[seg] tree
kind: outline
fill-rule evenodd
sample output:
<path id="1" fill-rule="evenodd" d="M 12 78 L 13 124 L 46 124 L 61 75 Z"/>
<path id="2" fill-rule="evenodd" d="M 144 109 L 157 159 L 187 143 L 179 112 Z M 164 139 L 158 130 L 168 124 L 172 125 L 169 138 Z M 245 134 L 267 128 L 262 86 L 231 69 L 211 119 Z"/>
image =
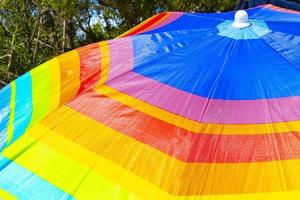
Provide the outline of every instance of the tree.
<path id="1" fill-rule="evenodd" d="M 43 0 L 39 1 L 23 0 L 7 0 L 0 3 L 1 12 L 0 25 L 0 51 L 1 55 L 0 59 L 1 77 L 2 82 L 7 82 L 46 60 L 67 50 L 75 47 L 74 42 L 77 29 L 75 19 L 73 16 L 76 12 L 75 7 L 76 1 L 61 1 L 59 4 L 54 1 L 47 1 Z"/>
<path id="2" fill-rule="evenodd" d="M 76 0 L 1 0 L 0 3 L 0 87 L 8 83 L 12 80 L 34 67 L 64 52 L 83 45 L 94 42 L 117 37 L 117 36 L 155 14 L 159 12 L 169 11 L 212 12 L 230 10 L 234 9 L 235 1 L 229 0 L 187 0 L 185 1 L 179 0 Z"/>

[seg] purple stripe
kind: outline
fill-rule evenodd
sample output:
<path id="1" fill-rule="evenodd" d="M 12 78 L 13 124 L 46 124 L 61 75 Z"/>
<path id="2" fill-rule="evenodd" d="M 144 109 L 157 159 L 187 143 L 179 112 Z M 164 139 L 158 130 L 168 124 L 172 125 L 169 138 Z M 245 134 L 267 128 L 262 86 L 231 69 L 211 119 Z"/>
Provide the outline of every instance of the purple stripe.
<path id="1" fill-rule="evenodd" d="M 118 90 L 143 101 L 184 117 L 200 122 L 226 124 L 247 124 L 266 123 L 290 121 L 300 120 L 300 108 L 300 96 L 292 97 L 255 100 L 211 100 L 182 91 L 133 72 L 128 72 L 116 78 L 107 82 L 106 84 Z"/>

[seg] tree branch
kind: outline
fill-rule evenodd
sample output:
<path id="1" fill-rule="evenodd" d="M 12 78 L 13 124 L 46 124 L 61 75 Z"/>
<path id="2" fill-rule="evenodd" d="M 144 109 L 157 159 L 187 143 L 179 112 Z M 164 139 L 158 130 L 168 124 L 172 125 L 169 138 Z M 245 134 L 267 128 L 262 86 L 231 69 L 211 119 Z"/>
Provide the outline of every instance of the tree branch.
<path id="1" fill-rule="evenodd" d="M 0 26 L 1 26 L 3 30 L 5 35 L 11 37 L 13 34 L 9 31 L 7 27 L 5 27 L 5 25 L 1 22 L 0 21 Z"/>
<path id="2" fill-rule="evenodd" d="M 1 56 L 0 59 L 2 59 L 7 57 L 11 57 L 11 55 L 9 54 L 8 54 Z"/>
<path id="3" fill-rule="evenodd" d="M 9 61 L 7 67 L 7 71 L 10 69 L 12 61 L 12 56 L 14 49 L 15 42 L 18 29 L 19 28 L 16 28 L 13 34 L 12 41 L 11 41 L 10 56 Z"/>

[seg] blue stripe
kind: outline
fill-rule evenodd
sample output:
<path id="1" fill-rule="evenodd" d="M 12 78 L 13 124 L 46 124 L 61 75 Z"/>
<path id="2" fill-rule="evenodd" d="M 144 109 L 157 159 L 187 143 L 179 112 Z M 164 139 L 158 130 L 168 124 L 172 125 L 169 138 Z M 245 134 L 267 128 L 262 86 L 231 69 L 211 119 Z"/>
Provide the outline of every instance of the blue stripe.
<path id="1" fill-rule="evenodd" d="M 5 146 L 7 138 L 7 129 L 9 120 L 10 112 L 10 103 L 11 91 L 11 87 L 12 86 L 8 85 L 6 87 L 1 90 L 0 91 L 0 151 Z"/>
<path id="2" fill-rule="evenodd" d="M 240 100 L 247 100 L 277 98 L 293 96 L 300 96 L 300 71 L 298 65 L 300 62 L 300 50 L 297 46 L 296 37 L 293 37 L 288 34 L 280 34 L 268 33 L 259 39 L 247 40 L 237 40 L 217 35 L 211 34 L 214 35 L 207 40 L 209 34 L 205 35 L 202 30 L 198 32 L 185 30 L 176 32 L 164 33 L 158 33 L 151 35 L 133 36 L 134 56 L 134 72 L 138 73 L 149 78 L 186 92 L 211 99 Z M 279 40 L 282 45 L 278 46 L 279 42 L 275 42 Z M 243 34 L 242 30 L 239 34 Z"/>
<path id="3" fill-rule="evenodd" d="M 234 100 L 251 100 L 300 96 L 300 72 L 299 68 L 300 58 L 299 38 L 300 30 L 298 26 L 300 19 L 299 14 L 279 12 L 262 7 L 246 11 L 253 23 L 250 27 L 243 29 L 231 29 L 231 22 L 226 20 L 233 20 L 235 12 L 216 14 L 201 14 L 187 13 L 175 21 L 163 27 L 147 32 L 142 35 L 133 37 L 134 55 L 134 72 L 154 80 L 186 92 L 211 99 Z"/>
<path id="4" fill-rule="evenodd" d="M 22 76 L 16 80 L 16 99 L 15 104 L 14 125 L 14 131 L 13 135 L 12 140 L 11 142 L 15 141 L 18 138 L 26 131 L 26 129 L 30 122 L 32 115 L 32 82 L 31 77 L 29 73 L 26 73 L 26 74 Z"/>
<path id="5" fill-rule="evenodd" d="M 0 155 L 0 187 L 17 198 L 21 200 L 30 199 L 56 200 L 75 199 L 71 195 L 65 192 L 44 180 L 31 172 L 27 170 L 10 160 Z"/>
<path id="6" fill-rule="evenodd" d="M 162 32 L 168 32 L 182 30 L 193 30 L 209 28 L 214 28 L 218 25 L 226 20 L 233 20 L 235 12 L 231 11 L 233 12 L 225 12 L 216 14 L 214 13 L 187 13 L 183 14 L 180 18 L 160 28 L 149 31 L 144 32 L 143 34 L 150 34 Z M 250 19 L 255 19 L 255 14 L 263 8 L 256 8 L 247 11 L 248 15 L 249 15 Z"/>

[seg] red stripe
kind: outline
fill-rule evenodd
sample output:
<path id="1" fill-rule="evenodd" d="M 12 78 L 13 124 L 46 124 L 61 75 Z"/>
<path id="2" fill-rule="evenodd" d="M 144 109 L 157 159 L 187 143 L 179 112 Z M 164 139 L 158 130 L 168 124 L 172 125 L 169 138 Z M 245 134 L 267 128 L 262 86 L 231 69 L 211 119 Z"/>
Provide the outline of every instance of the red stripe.
<path id="1" fill-rule="evenodd" d="M 126 34 L 121 37 L 124 37 L 131 35 L 134 35 L 144 31 L 145 30 L 154 24 L 161 19 L 167 15 L 167 13 L 160 13 L 162 14 L 158 14 L 156 15 L 146 23 L 142 25 L 138 28 L 129 32 Z"/>
<path id="2" fill-rule="evenodd" d="M 81 94 L 86 91 L 94 87 L 95 85 L 98 81 L 100 77 L 101 66 L 100 61 L 100 51 L 98 43 L 93 43 L 95 44 L 88 45 L 77 49 L 80 59 L 80 75 L 81 85 L 78 94 Z"/>
<path id="3" fill-rule="evenodd" d="M 88 92 L 69 103 L 70 107 L 87 116 L 95 120 L 124 134 L 151 146 L 179 159 L 186 162 L 201 162 L 210 163 L 214 162 L 223 163 L 250 162 L 255 162 L 280 160 L 295 159 L 300 158 L 300 133 L 293 133 L 257 135 L 223 135 L 201 134 L 196 134 L 154 118 L 120 103 L 94 92 Z"/>

